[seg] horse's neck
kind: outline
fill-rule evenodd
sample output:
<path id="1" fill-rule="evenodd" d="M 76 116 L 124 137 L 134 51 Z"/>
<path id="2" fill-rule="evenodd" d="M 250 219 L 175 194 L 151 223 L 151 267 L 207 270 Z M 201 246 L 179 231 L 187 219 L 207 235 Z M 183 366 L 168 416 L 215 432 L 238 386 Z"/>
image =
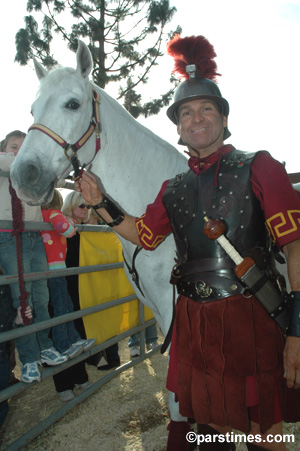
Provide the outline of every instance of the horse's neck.
<path id="1" fill-rule="evenodd" d="M 102 141 L 101 150 L 92 168 L 101 178 L 105 191 L 109 194 L 125 208 L 128 213 L 135 214 L 143 213 L 146 205 L 155 199 L 163 181 L 187 169 L 187 159 L 170 145 L 135 120 L 114 100 L 103 94 L 101 98 L 100 112 L 102 128 Z"/>

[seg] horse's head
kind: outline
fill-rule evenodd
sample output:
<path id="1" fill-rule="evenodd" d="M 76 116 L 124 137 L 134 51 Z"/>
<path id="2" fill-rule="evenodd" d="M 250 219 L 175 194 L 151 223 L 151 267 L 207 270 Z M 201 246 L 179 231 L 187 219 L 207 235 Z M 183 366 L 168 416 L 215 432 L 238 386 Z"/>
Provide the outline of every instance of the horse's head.
<path id="1" fill-rule="evenodd" d="M 77 53 L 77 70 L 69 68 L 59 68 L 48 73 L 37 61 L 34 62 L 37 75 L 40 81 L 40 85 L 37 98 L 32 106 L 32 112 L 34 119 L 34 124 L 30 128 L 27 136 L 11 168 L 11 180 L 19 198 L 33 205 L 40 205 L 48 202 L 52 197 L 54 187 L 59 185 L 61 180 L 72 171 L 71 156 L 76 163 L 74 155 L 78 155 L 81 165 L 89 163 L 94 158 L 96 146 L 95 130 L 95 120 L 91 121 L 93 105 L 93 90 L 88 78 L 92 68 L 92 57 L 85 43 L 79 42 Z M 73 148 L 67 145 L 76 144 Z"/>

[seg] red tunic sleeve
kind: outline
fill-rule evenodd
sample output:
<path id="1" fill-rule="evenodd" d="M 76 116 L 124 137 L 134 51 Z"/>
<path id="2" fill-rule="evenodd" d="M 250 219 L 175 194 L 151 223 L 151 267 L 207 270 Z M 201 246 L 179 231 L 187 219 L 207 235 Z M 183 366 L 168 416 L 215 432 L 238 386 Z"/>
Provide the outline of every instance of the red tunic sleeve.
<path id="1" fill-rule="evenodd" d="M 261 207 L 265 214 L 266 226 L 272 239 L 279 248 L 290 242 L 300 238 L 300 200 L 296 192 L 293 188 L 283 165 L 272 157 L 267 151 L 262 151 L 257 153 L 251 168 L 251 180 L 254 193 L 260 202 Z M 162 200 L 168 181 L 165 181 L 155 201 L 147 207 L 146 213 L 136 220 L 136 225 L 141 245 L 148 250 L 154 250 L 172 231 L 168 217 L 164 206 Z"/>
<path id="2" fill-rule="evenodd" d="M 292 185 L 283 165 L 272 157 L 267 151 L 257 152 L 251 168 L 251 179 L 253 190 L 260 203 L 261 207 L 264 212 L 266 222 L 266 226 L 273 241 L 280 248 L 290 242 L 300 238 L 300 201 L 298 196 Z"/>
<path id="3" fill-rule="evenodd" d="M 170 234 L 172 230 L 169 221 L 165 208 L 162 202 L 162 198 L 169 180 L 166 180 L 163 184 L 158 195 L 153 203 L 148 205 L 145 214 L 136 220 L 136 225 L 139 237 L 140 242 L 143 248 L 147 250 L 153 250 L 164 240 L 166 236 Z"/>

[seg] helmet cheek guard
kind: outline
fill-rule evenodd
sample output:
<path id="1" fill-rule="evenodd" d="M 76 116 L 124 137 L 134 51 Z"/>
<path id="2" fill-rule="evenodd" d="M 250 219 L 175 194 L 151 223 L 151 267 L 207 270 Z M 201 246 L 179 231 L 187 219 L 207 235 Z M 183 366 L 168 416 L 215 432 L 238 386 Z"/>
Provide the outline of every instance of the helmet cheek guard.
<path id="1" fill-rule="evenodd" d="M 176 89 L 172 105 L 167 110 L 167 115 L 172 122 L 176 125 L 178 121 L 177 110 L 180 105 L 193 100 L 202 99 L 208 99 L 214 101 L 219 106 L 220 112 L 223 115 L 227 118 L 229 114 L 229 105 L 226 99 L 222 97 L 221 93 L 216 83 L 210 79 L 194 77 L 195 78 L 190 78 L 180 83 L 179 87 Z M 232 135 L 226 126 L 224 129 L 224 134 L 223 139 L 225 140 Z M 184 144 L 180 137 L 179 144 Z"/>

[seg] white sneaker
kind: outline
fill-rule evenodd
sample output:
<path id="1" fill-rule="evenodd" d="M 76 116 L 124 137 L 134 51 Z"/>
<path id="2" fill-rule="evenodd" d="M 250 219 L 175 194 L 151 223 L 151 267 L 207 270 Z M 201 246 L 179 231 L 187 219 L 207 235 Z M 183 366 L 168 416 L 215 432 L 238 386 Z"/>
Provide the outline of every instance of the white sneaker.
<path id="1" fill-rule="evenodd" d="M 36 381 L 40 382 L 41 380 L 41 374 L 38 367 L 38 362 L 36 361 L 34 362 L 30 362 L 23 365 L 22 364 L 21 373 L 21 381 L 25 382 L 26 383 L 30 383 L 34 381 Z"/>
<path id="2" fill-rule="evenodd" d="M 91 348 L 96 344 L 96 339 L 83 339 L 74 343 L 74 344 L 82 347 L 84 351 L 86 351 Z"/>
<path id="3" fill-rule="evenodd" d="M 52 348 L 45 349 L 41 351 L 41 362 L 42 364 L 46 364 L 50 366 L 55 366 L 65 362 L 68 360 L 68 357 L 59 353 L 54 347 L 50 347 Z"/>
<path id="4" fill-rule="evenodd" d="M 59 398 L 62 402 L 66 402 L 71 400 L 75 398 L 75 396 L 72 390 L 66 390 L 62 392 L 57 392 Z"/>
<path id="5" fill-rule="evenodd" d="M 138 346 L 131 346 L 130 349 L 130 357 L 132 357 L 132 358 L 140 356 L 140 347 Z"/>
<path id="6" fill-rule="evenodd" d="M 65 351 L 61 354 L 68 357 L 68 359 L 71 359 L 79 355 L 83 352 L 83 347 L 74 343 Z"/>
<path id="7" fill-rule="evenodd" d="M 86 383 L 79 384 L 75 384 L 75 387 L 81 389 L 81 390 L 85 390 L 91 386 L 91 383 L 88 381 L 84 382 Z"/>
<path id="8" fill-rule="evenodd" d="M 149 351 L 153 349 L 157 346 L 158 346 L 158 345 L 157 341 L 152 341 L 154 342 L 151 342 L 147 344 L 146 345 L 147 350 Z"/>

